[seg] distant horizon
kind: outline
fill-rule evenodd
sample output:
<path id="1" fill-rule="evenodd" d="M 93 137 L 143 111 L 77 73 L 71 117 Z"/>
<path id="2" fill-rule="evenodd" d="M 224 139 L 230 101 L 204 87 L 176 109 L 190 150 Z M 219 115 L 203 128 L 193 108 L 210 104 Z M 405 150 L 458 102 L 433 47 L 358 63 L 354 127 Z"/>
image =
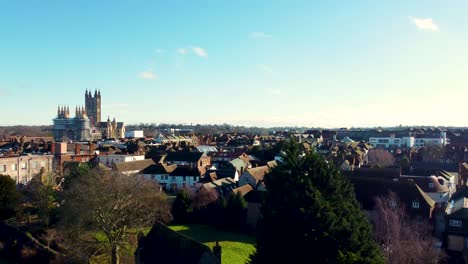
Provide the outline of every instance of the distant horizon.
<path id="1" fill-rule="evenodd" d="M 0 97 L 3 107 L 10 114 L 0 117 L 0 123 L 7 125 L 22 124 L 40 125 L 52 123 L 58 105 L 83 106 L 85 90 L 100 89 L 102 94 L 102 119 L 114 118 L 127 124 L 143 122 L 180 123 L 228 123 L 236 125 L 268 127 L 285 126 L 328 127 L 368 127 L 434 124 L 459 127 L 468 126 L 466 118 L 466 99 L 468 95 L 468 78 L 466 72 L 466 59 L 468 55 L 468 34 L 466 30 L 468 1 L 449 2 L 436 0 L 394 1 L 311 1 L 307 0 L 275 1 L 155 1 L 144 0 L 136 2 L 115 2 L 111 5 L 95 1 L 42 1 L 38 2 L 8 1 L 1 4 L 0 17 L 2 41 L 0 45 Z"/>
<path id="2" fill-rule="evenodd" d="M 204 126 L 220 126 L 227 125 L 233 127 L 256 128 L 262 129 L 285 128 L 294 128 L 317 129 L 327 129 L 332 130 L 349 129 L 347 130 L 356 129 L 377 129 L 414 128 L 436 128 L 459 129 L 468 129 L 468 126 L 451 126 L 429 125 L 415 125 L 379 126 L 363 126 L 341 127 L 327 127 L 305 126 L 300 125 L 296 126 L 285 126 L 287 125 L 279 126 L 256 126 L 238 125 L 226 123 L 208 124 L 193 124 L 193 125 L 182 123 L 164 123 L 144 122 L 143 125 L 153 125 L 160 126 L 168 124 L 172 126 L 163 126 L 169 128 L 182 126 L 185 127 L 196 127 L 197 125 Z M 0 124 L 0 128 L 17 127 L 53 127 L 53 124 L 47 125 L 4 125 Z M 134 123 L 129 124 L 125 124 L 125 126 L 140 126 L 141 122 L 136 124 Z"/>

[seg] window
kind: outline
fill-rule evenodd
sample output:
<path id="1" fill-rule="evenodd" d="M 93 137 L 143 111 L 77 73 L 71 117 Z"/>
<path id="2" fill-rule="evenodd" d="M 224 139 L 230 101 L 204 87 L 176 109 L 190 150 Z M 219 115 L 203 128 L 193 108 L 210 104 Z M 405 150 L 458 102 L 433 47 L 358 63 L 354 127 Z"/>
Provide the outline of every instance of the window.
<path id="1" fill-rule="evenodd" d="M 6 172 L 6 165 L 0 165 L 0 172 Z"/>
<path id="2" fill-rule="evenodd" d="M 434 187 L 434 183 L 429 183 L 429 188 L 433 189 Z"/>
<path id="3" fill-rule="evenodd" d="M 31 166 L 34 170 L 35 169 L 37 168 L 37 161 L 33 161 L 31 162 Z"/>
<path id="4" fill-rule="evenodd" d="M 420 208 L 420 206 L 419 202 L 413 202 L 412 205 L 412 207 L 416 209 L 419 208 Z"/>
<path id="5" fill-rule="evenodd" d="M 392 200 L 390 202 L 390 207 L 395 208 L 397 205 L 396 201 Z"/>
<path id="6" fill-rule="evenodd" d="M 27 169 L 27 163 L 23 163 L 25 162 L 21 163 L 20 164 L 20 168 L 23 170 Z"/>
<path id="7" fill-rule="evenodd" d="M 11 171 L 17 171 L 18 169 L 16 162 L 15 164 L 11 164 Z"/>
<path id="8" fill-rule="evenodd" d="M 450 220 L 449 223 L 450 226 L 453 227 L 462 227 L 462 221 L 460 220 Z"/>

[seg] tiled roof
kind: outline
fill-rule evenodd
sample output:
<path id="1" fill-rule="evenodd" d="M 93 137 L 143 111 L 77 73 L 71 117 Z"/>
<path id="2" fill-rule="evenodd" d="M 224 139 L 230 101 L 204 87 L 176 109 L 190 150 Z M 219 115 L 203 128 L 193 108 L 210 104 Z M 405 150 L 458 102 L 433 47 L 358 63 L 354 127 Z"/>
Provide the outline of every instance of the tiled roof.
<path id="1" fill-rule="evenodd" d="M 177 167 L 177 165 L 175 164 L 170 165 L 159 163 L 157 163 L 146 168 L 141 172 L 144 174 L 168 174 L 175 170 Z"/>
<path id="2" fill-rule="evenodd" d="M 267 166 L 262 166 L 254 168 L 248 169 L 247 168 L 247 172 L 251 175 L 258 181 L 262 181 L 265 175 L 269 173 L 272 170 Z"/>
<path id="3" fill-rule="evenodd" d="M 170 162 L 181 161 L 194 162 L 198 162 L 203 155 L 205 153 L 195 152 L 184 151 L 180 151 L 178 152 L 169 152 L 166 157 L 165 160 L 165 161 Z"/>
<path id="4" fill-rule="evenodd" d="M 200 176 L 200 174 L 199 170 L 195 168 L 177 167 L 175 170 L 170 173 L 170 176 Z"/>
<path id="5" fill-rule="evenodd" d="M 244 185 L 233 190 L 233 192 L 237 194 L 238 193 L 239 193 L 243 196 L 244 196 L 248 193 L 254 190 L 254 188 L 249 184 L 245 184 L 247 185 Z"/>
<path id="6" fill-rule="evenodd" d="M 142 171 L 150 166 L 155 164 L 153 160 L 151 159 L 144 159 L 146 160 L 141 160 L 135 161 L 125 162 L 114 164 L 114 167 L 116 171 L 121 172 L 138 171 Z"/>

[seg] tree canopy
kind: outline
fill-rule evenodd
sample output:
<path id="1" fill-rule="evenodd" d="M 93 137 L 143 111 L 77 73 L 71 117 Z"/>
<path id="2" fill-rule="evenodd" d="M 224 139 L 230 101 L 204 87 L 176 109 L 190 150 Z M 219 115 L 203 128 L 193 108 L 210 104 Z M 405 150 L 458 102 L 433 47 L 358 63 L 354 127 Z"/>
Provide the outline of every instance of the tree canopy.
<path id="1" fill-rule="evenodd" d="M 8 218 L 15 214 L 15 210 L 17 206 L 19 201 L 19 197 L 16 188 L 16 184 L 14 180 L 9 176 L 0 175 L 0 220 Z"/>
<path id="2" fill-rule="evenodd" d="M 295 141 L 292 138 L 286 149 L 283 162 L 273 169 L 271 173 L 265 176 L 267 191 L 261 210 L 263 217 L 258 224 L 258 230 L 256 251 L 251 257 L 251 263 L 384 263 L 383 257 L 378 247 L 372 237 L 371 226 L 360 209 L 355 197 L 354 191 L 349 181 L 341 175 L 339 171 L 318 154 L 310 153 L 302 155 Z"/>
<path id="3" fill-rule="evenodd" d="M 121 174 L 104 174 L 98 170 L 92 170 L 89 174 L 85 174 L 66 183 L 68 187 L 64 192 L 64 202 L 61 208 L 62 229 L 67 231 L 76 242 L 77 250 L 81 254 L 93 254 L 97 252 L 85 252 L 94 247 L 82 248 L 94 240 L 85 235 L 96 231 L 104 236 L 104 248 L 111 257 L 111 263 L 119 263 L 119 251 L 127 242 L 126 237 L 129 229 L 134 228 L 149 227 L 157 221 L 169 221 L 171 217 L 165 195 L 156 183 L 139 176 L 129 176 Z"/>

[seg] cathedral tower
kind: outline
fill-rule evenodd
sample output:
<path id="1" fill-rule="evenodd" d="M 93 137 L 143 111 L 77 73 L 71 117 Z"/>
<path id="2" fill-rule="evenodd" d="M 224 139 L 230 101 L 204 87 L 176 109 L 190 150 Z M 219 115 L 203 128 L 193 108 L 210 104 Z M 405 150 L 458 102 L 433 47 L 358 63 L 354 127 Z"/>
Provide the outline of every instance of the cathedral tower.
<path id="1" fill-rule="evenodd" d="M 92 127 L 98 126 L 101 121 L 101 95 L 100 91 L 96 90 L 95 89 L 94 96 L 91 91 L 86 90 L 85 97 L 85 109 L 88 116 L 90 118 Z"/>

